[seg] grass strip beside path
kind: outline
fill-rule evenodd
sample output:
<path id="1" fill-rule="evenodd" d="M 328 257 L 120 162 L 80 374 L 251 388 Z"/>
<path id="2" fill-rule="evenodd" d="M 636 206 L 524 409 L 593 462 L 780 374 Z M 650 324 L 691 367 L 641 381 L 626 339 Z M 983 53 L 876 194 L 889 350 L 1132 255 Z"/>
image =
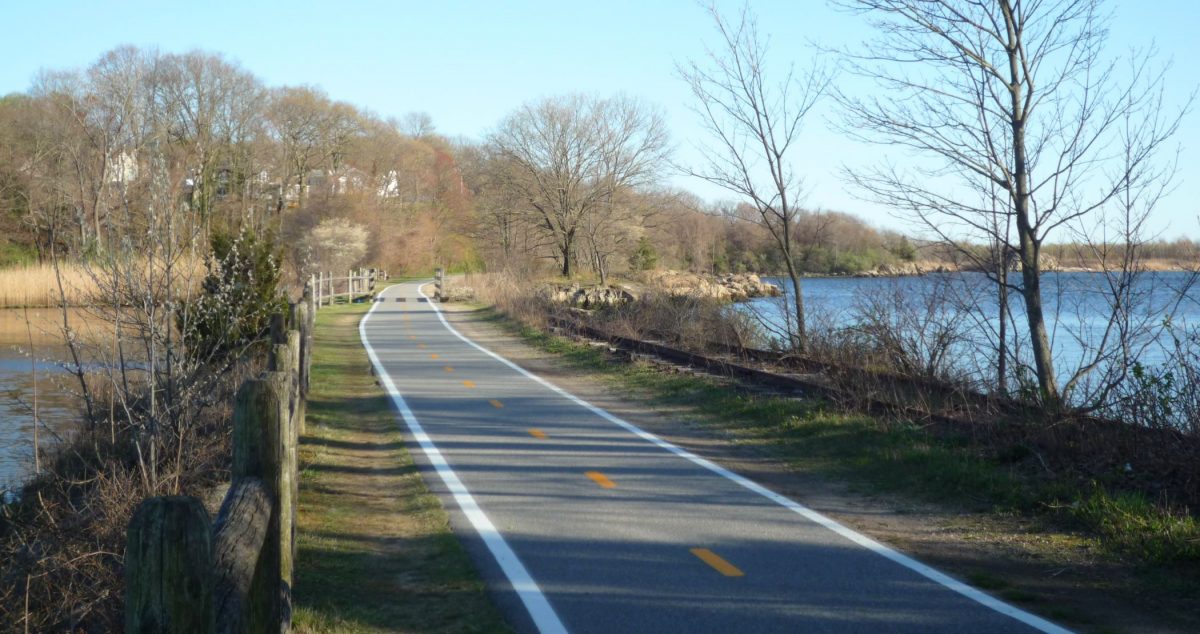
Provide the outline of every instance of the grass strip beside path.
<path id="1" fill-rule="evenodd" d="M 997 535 L 1016 523 L 1028 527 L 1008 537 L 1037 545 L 1036 553 L 1051 569 L 1086 567 L 1094 554 L 1107 570 L 1120 570 L 1122 579 L 1092 580 L 1080 592 L 1120 588 L 1173 620 L 1187 623 L 1178 629 L 1187 631 L 1200 621 L 1193 607 L 1200 598 L 1200 576 L 1195 565 L 1200 555 L 1200 523 L 1194 517 L 1166 512 L 1137 495 L 1113 495 L 1085 483 L 1031 477 L 1010 463 L 981 453 L 966 439 L 931 434 L 912 421 L 882 419 L 824 402 L 751 395 L 709 378 L 667 372 L 645 363 L 617 363 L 603 350 L 534 329 L 489 307 L 481 307 L 482 320 L 499 326 L 540 350 L 556 355 L 580 374 L 604 380 L 629 398 L 685 415 L 738 444 L 757 447 L 798 472 L 815 474 L 853 485 L 852 489 L 937 504 L 940 508 L 996 520 Z M 1042 602 L 1042 597 L 985 571 L 975 574 L 968 570 L 963 574 L 979 586 L 1076 627 L 1094 625 L 1084 614 Z"/>
<path id="2" fill-rule="evenodd" d="M 301 439 L 297 569 L 295 589 L 295 631 L 305 632 L 510 632 L 491 602 L 469 558 L 448 525 L 448 516 L 437 498 L 428 491 L 404 446 L 392 404 L 369 371 L 369 360 L 359 340 L 357 325 L 371 304 L 363 303 L 322 308 L 317 319 L 306 435 Z"/>

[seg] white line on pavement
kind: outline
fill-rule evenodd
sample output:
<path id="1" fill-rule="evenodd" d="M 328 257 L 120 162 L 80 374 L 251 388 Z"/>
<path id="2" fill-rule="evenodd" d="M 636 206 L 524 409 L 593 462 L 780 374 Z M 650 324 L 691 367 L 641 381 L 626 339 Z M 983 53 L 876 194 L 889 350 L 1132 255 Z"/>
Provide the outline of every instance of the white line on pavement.
<path id="1" fill-rule="evenodd" d="M 997 599 L 843 525 L 824 515 L 658 437 L 583 400 L 469 339 L 449 324 L 433 300 L 426 303 L 431 307 L 443 325 L 459 339 L 532 380 L 585 408 L 604 419 L 650 442 L 667 451 L 732 481 L 830 530 L 848 540 L 863 547 L 982 605 L 1048 634 L 1070 634 L 1070 631 L 1047 620 Z M 417 293 L 428 300 L 418 284 Z"/>
<path id="2" fill-rule="evenodd" d="M 565 634 L 567 630 L 533 578 L 473 497 L 424 430 L 385 369 L 366 335 L 366 323 L 381 303 L 375 303 L 359 323 L 360 338 L 375 369 L 376 373 L 404 420 L 409 430 L 471 524 L 475 529 L 509 581 L 533 620 L 538 630 L 544 634 Z"/>

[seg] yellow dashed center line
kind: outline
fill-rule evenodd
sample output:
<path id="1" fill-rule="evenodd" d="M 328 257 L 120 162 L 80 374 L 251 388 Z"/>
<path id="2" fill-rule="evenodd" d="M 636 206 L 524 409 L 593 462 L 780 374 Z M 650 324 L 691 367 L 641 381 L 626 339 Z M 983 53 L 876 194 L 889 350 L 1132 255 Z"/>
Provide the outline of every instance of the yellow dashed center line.
<path id="1" fill-rule="evenodd" d="M 465 380 L 461 382 L 465 387 L 469 388 L 473 388 L 476 386 L 475 383 L 469 380 Z"/>
<path id="2" fill-rule="evenodd" d="M 454 368 L 450 366 L 445 366 L 444 369 L 445 372 L 450 373 L 454 372 Z"/>
<path id="3" fill-rule="evenodd" d="M 601 487 L 608 489 L 615 488 L 616 484 L 603 474 L 596 471 L 588 471 L 585 475 Z"/>
<path id="4" fill-rule="evenodd" d="M 707 548 L 693 548 L 689 551 L 695 556 L 725 576 L 734 577 L 740 577 L 745 574 L 738 568 Z"/>
<path id="5" fill-rule="evenodd" d="M 541 430 L 535 429 L 531 429 L 527 432 L 533 437 L 539 439 L 547 439 L 547 434 Z"/>
<path id="6" fill-rule="evenodd" d="M 439 355 L 435 353 L 433 353 L 429 355 L 432 360 L 437 360 L 439 357 Z"/>
<path id="7" fill-rule="evenodd" d="M 489 401 L 492 406 L 498 409 L 504 408 L 504 404 L 500 401 L 496 399 L 492 399 Z"/>

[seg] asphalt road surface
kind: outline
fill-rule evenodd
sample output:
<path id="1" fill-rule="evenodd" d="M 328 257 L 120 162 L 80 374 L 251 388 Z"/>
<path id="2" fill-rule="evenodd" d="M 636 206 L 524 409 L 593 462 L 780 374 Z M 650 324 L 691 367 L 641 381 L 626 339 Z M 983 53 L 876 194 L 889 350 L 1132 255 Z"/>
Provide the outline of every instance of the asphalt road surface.
<path id="1" fill-rule="evenodd" d="M 406 439 L 431 488 L 439 494 L 500 606 L 517 632 L 753 632 L 1065 632 L 1062 628 L 972 588 L 725 469 L 666 442 L 571 395 L 468 340 L 450 326 L 414 282 L 385 289 L 359 327 L 362 340 L 407 429 Z"/>

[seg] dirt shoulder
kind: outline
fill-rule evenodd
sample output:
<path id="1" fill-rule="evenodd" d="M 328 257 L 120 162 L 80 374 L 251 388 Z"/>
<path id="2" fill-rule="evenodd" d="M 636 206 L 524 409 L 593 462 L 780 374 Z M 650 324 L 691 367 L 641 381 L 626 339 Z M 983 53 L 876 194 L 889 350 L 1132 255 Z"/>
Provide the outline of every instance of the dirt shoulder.
<path id="1" fill-rule="evenodd" d="M 1080 535 L 1045 526 L 1037 520 L 919 502 L 902 495 L 884 494 L 828 476 L 817 466 L 788 462 L 776 447 L 737 434 L 714 423 L 709 413 L 683 403 L 664 406 L 651 394 L 617 374 L 587 370 L 561 356 L 537 349 L 475 308 L 461 304 L 443 304 L 448 320 L 473 340 L 584 399 L 670 441 L 733 470 L 864 533 L 1015 604 L 1076 630 L 1096 632 L 1200 632 L 1200 597 L 1161 596 L 1153 590 L 1156 581 L 1095 548 L 1094 542 Z"/>
<path id="2" fill-rule="evenodd" d="M 301 438 L 295 628 L 299 632 L 510 632 L 488 597 L 473 565 L 452 530 L 440 501 L 428 491 L 402 442 L 395 410 L 370 372 L 368 358 L 359 340 L 357 324 L 369 305 L 326 307 L 318 313 L 306 434 Z"/>

